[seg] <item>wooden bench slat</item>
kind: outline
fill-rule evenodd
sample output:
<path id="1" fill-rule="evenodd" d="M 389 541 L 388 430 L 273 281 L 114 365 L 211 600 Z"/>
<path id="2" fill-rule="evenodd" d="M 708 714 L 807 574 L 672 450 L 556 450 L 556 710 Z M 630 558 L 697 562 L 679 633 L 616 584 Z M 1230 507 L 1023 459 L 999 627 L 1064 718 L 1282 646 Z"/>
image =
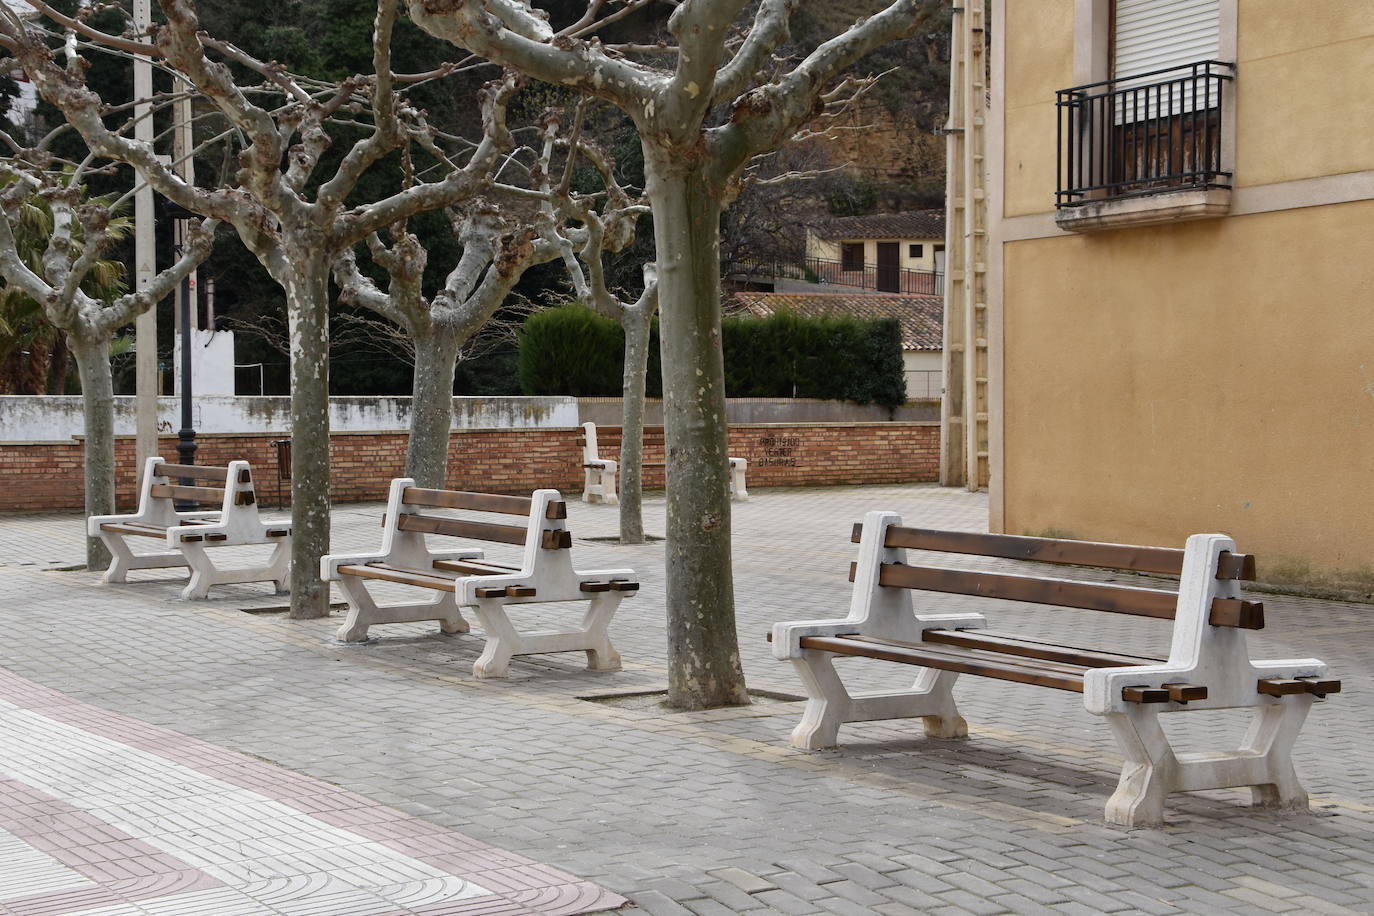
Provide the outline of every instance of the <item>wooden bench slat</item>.
<path id="1" fill-rule="evenodd" d="M 992 633 L 981 630 L 953 630 L 932 629 L 923 631 L 923 641 L 932 643 L 981 649 L 1003 654 L 1070 663 L 1088 668 L 1130 666 L 1162 663 L 1163 659 L 1132 656 L 1042 642 L 1008 634 Z"/>
<path id="2" fill-rule="evenodd" d="M 439 490 L 407 486 L 402 495 L 402 502 L 408 505 L 488 512 L 515 515 L 529 515 L 533 502 L 531 498 L 465 491 Z"/>
<path id="3" fill-rule="evenodd" d="M 1178 549 L 983 533 L 946 531 L 894 526 L 887 528 L 885 546 L 890 547 L 994 557 L 1172 575 L 1181 575 L 1184 550 Z M 1224 552 L 1220 556 L 1216 578 L 1252 581 L 1256 576 L 1254 556 Z M 850 540 L 856 544 L 861 540 L 862 524 L 855 523 Z"/>
<path id="4" fill-rule="evenodd" d="M 1041 579 L 1000 574 L 886 563 L 881 566 L 879 581 L 881 585 L 1087 609 L 1173 620 L 1178 597 L 1174 592 L 1067 580 Z M 856 578 L 857 564 L 850 563 L 850 582 Z"/>
<path id="5" fill-rule="evenodd" d="M 157 472 L 158 476 L 180 479 L 228 481 L 228 467 L 184 465 L 164 463 L 158 466 Z"/>
<path id="6" fill-rule="evenodd" d="M 354 564 L 337 567 L 339 572 L 360 577 L 411 585 L 445 591 L 456 591 L 456 580 L 419 570 L 409 569 L 381 564 L 358 565 Z"/>
<path id="7" fill-rule="evenodd" d="M 524 544 L 526 539 L 526 528 L 419 514 L 403 513 L 398 520 L 397 527 L 403 530 L 512 544 Z"/>
<path id="8" fill-rule="evenodd" d="M 432 565 L 437 569 L 471 575 L 507 575 L 519 572 L 518 568 L 506 566 L 485 561 L 469 560 L 437 560 Z"/>
<path id="9" fill-rule="evenodd" d="M 155 484 L 150 489 L 150 494 L 156 498 L 166 498 L 204 503 L 222 504 L 224 497 L 224 489 L 218 488 L 159 484 Z"/>
<path id="10" fill-rule="evenodd" d="M 801 648 L 824 650 L 844 655 L 864 657 L 918 665 L 1077 692 L 1083 692 L 1083 668 L 1051 663 L 1033 665 L 1027 662 L 1015 662 L 976 653 L 972 650 L 938 649 L 911 643 L 856 636 L 807 636 L 800 639 Z"/>
<path id="11" fill-rule="evenodd" d="M 102 530 L 138 536 L 165 538 L 167 529 L 163 527 L 136 523 L 103 523 L 99 526 Z"/>
<path id="12" fill-rule="evenodd" d="M 1214 598 L 1209 613 L 1209 623 L 1214 626 L 1224 626 L 1245 629 L 1262 629 L 1264 625 L 1264 605 L 1260 602 L 1255 602 L 1232 598 Z"/>

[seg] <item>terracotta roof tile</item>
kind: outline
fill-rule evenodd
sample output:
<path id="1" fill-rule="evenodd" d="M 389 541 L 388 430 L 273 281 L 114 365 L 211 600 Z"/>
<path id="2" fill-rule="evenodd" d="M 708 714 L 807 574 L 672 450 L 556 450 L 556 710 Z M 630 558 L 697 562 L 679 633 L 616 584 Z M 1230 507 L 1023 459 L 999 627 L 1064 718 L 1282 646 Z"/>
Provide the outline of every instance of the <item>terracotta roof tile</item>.
<path id="1" fill-rule="evenodd" d="M 810 317 L 827 315 L 868 319 L 886 317 L 898 318 L 904 350 L 940 350 L 942 346 L 943 324 L 943 297 L 937 296 L 843 293 L 778 293 L 742 292 L 735 294 L 732 311 L 765 317 L 783 311 Z"/>
<path id="2" fill-rule="evenodd" d="M 912 239 L 943 239 L 945 235 L 945 211 L 941 209 L 924 210 L 890 214 L 883 214 L 836 218 L 819 225 L 814 231 L 818 238 L 833 240 L 889 239 L 901 240 Z"/>

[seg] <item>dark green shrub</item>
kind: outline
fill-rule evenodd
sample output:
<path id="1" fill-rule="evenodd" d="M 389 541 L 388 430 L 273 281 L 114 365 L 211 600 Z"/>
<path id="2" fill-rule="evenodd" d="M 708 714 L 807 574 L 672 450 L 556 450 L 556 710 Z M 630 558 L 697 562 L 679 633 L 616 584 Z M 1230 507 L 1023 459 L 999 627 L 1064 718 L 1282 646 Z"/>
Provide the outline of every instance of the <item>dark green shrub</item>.
<path id="1" fill-rule="evenodd" d="M 891 318 L 868 320 L 840 317 L 801 317 L 785 311 L 766 318 L 745 317 L 724 319 L 721 327 L 728 397 L 840 399 L 892 407 L 905 402 L 905 388 L 898 322 Z M 579 306 L 567 306 L 532 315 L 520 333 L 519 374 L 523 391 L 529 395 L 615 396 L 621 393 L 624 340 L 621 325 Z M 654 327 L 647 384 L 649 398 L 661 396 L 658 329 Z"/>

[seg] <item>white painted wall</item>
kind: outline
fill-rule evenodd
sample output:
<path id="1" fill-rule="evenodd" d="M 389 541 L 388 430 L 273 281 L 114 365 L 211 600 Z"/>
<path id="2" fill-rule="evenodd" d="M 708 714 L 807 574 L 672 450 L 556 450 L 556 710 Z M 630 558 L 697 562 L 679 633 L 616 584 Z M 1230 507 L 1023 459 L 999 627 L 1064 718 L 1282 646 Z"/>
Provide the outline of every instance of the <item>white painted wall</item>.
<path id="1" fill-rule="evenodd" d="M 907 390 L 907 399 L 941 398 L 942 382 L 942 351 L 914 350 L 903 350 L 903 367 Z"/>
<path id="2" fill-rule="evenodd" d="M 454 429 L 571 428 L 579 425 L 578 403 L 574 397 L 455 397 Z M 0 442 L 35 442 L 68 441 L 83 434 L 82 399 L 78 396 L 0 396 Z M 290 398 L 285 396 L 249 397 L 197 396 L 193 397 L 193 425 L 198 433 L 288 434 L 290 426 Z M 335 397 L 330 399 L 331 429 L 336 432 L 405 431 L 410 426 L 410 397 Z M 132 436 L 135 431 L 134 396 L 116 397 L 115 434 Z M 162 396 L 159 400 L 159 430 L 172 434 L 180 428 L 180 399 Z"/>

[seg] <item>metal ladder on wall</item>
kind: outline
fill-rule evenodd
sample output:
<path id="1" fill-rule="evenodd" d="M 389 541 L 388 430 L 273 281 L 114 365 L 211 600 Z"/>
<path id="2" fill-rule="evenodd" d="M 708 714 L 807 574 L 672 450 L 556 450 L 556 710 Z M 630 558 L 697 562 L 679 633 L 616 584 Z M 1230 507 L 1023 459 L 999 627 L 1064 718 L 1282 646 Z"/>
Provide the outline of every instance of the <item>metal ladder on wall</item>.
<path id="1" fill-rule="evenodd" d="M 941 484 L 976 490 L 989 485 L 989 378 L 987 286 L 988 241 L 987 232 L 987 182 L 985 130 L 987 115 L 987 40 L 985 0 L 956 0 L 952 28 L 950 101 L 947 128 L 947 203 L 944 362 L 945 393 L 942 401 Z"/>

